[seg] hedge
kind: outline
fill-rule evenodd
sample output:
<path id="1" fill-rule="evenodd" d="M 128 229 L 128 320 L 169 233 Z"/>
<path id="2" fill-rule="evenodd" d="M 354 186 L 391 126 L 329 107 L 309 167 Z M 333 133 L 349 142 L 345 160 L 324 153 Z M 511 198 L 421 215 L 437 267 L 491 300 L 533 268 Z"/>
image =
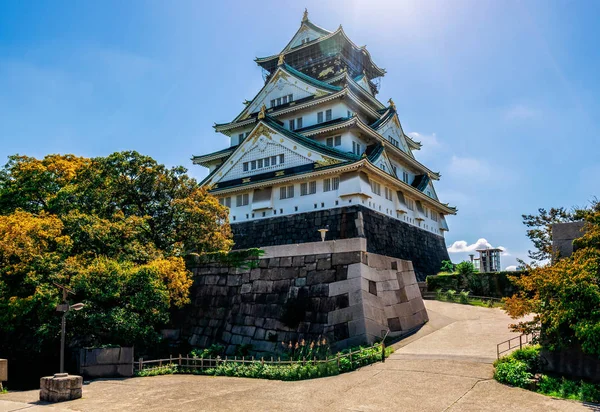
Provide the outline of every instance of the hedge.
<path id="1" fill-rule="evenodd" d="M 503 272 L 477 273 L 466 275 L 455 274 L 428 276 L 426 279 L 428 291 L 434 291 L 439 289 L 446 290 L 452 289 L 457 291 L 468 290 L 472 295 L 499 298 L 511 296 L 517 291 L 517 287 L 510 281 L 509 276 L 521 276 L 526 272 L 520 271 L 501 271 Z"/>

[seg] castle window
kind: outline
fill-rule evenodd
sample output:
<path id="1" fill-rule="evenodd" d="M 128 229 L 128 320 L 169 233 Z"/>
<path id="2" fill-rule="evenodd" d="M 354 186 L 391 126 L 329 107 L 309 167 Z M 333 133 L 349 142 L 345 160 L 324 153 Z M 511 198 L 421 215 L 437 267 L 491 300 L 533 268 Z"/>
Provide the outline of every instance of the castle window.
<path id="1" fill-rule="evenodd" d="M 408 184 L 409 182 L 409 174 L 405 171 L 403 171 L 403 176 L 402 180 L 406 183 Z"/>
<path id="2" fill-rule="evenodd" d="M 249 164 L 248 162 L 244 162 L 243 165 L 243 171 L 246 172 L 249 170 Z"/>
<path id="3" fill-rule="evenodd" d="M 281 98 L 277 98 L 276 101 L 277 106 L 281 105 L 281 100 L 282 100 Z"/>
<path id="4" fill-rule="evenodd" d="M 293 131 L 294 129 L 295 131 L 295 119 L 290 119 L 289 122 L 289 130 Z"/>
<path id="5" fill-rule="evenodd" d="M 392 190 L 386 187 L 385 188 L 385 198 L 388 200 L 393 200 L 392 195 Z"/>
<path id="6" fill-rule="evenodd" d="M 263 168 L 263 159 L 258 159 L 257 162 L 257 168 Z"/>
<path id="7" fill-rule="evenodd" d="M 324 179 L 323 182 L 323 191 L 326 192 L 331 190 L 331 179 Z"/>
<path id="8" fill-rule="evenodd" d="M 397 167 L 393 165 L 392 166 L 393 173 L 396 177 L 397 175 Z"/>
<path id="9" fill-rule="evenodd" d="M 272 156 L 270 157 L 271 161 L 271 165 L 275 166 L 277 163 L 277 156 Z"/>
<path id="10" fill-rule="evenodd" d="M 413 200 L 409 198 L 405 197 L 405 201 L 406 205 L 409 210 L 414 211 L 415 204 Z"/>
<path id="11" fill-rule="evenodd" d="M 276 106 L 276 100 L 274 99 L 273 98 L 270 102 L 270 106 L 271 108 Z"/>
<path id="12" fill-rule="evenodd" d="M 303 121 L 302 117 L 300 117 L 296 119 L 296 125 L 298 129 L 302 128 L 303 126 Z"/>
<path id="13" fill-rule="evenodd" d="M 255 162 L 254 160 L 250 162 L 251 166 L 251 170 L 255 170 L 256 168 L 256 160 Z"/>
<path id="14" fill-rule="evenodd" d="M 331 109 L 327 109 L 325 112 L 325 120 L 328 121 L 332 120 L 332 111 Z"/>
<path id="15" fill-rule="evenodd" d="M 339 183 L 340 181 L 339 177 L 336 177 L 332 178 L 332 190 L 338 190 L 339 188 Z"/>
<path id="16" fill-rule="evenodd" d="M 340 146 L 341 144 L 341 136 L 335 136 L 334 139 L 334 146 Z"/>
<path id="17" fill-rule="evenodd" d="M 301 185 L 301 196 L 312 194 L 316 193 L 316 181 L 311 181 L 313 182 L 303 183 Z"/>
<path id="18" fill-rule="evenodd" d="M 432 211 L 431 215 L 431 219 L 436 222 L 438 222 L 439 215 L 436 213 Z"/>
<path id="19" fill-rule="evenodd" d="M 398 140 L 397 140 L 390 136 L 388 136 L 389 141 L 390 141 L 394 146 L 399 147 L 399 143 Z"/>
<path id="20" fill-rule="evenodd" d="M 381 188 L 380 184 L 374 181 L 371 181 L 371 184 L 372 192 L 380 196 L 381 194 Z"/>
<path id="21" fill-rule="evenodd" d="M 318 112 L 317 115 L 317 123 L 322 123 L 323 121 L 323 112 Z"/>
<path id="22" fill-rule="evenodd" d="M 269 167 L 270 165 L 270 157 L 268 157 L 264 159 L 264 167 Z"/>
<path id="23" fill-rule="evenodd" d="M 279 164 L 283 164 L 284 162 L 284 154 L 280 154 L 279 157 Z"/>
<path id="24" fill-rule="evenodd" d="M 353 151 L 352 149 L 353 154 L 357 155 L 361 155 L 361 145 L 358 143 L 354 141 L 353 142 Z"/>
<path id="25" fill-rule="evenodd" d="M 287 103 L 287 96 L 288 95 L 282 97 L 282 103 L 285 104 Z"/>
<path id="26" fill-rule="evenodd" d="M 430 217 L 429 216 L 429 209 L 426 207 L 424 207 L 424 213 L 426 218 Z"/>
<path id="27" fill-rule="evenodd" d="M 293 94 L 290 94 L 286 97 L 288 97 L 288 102 L 292 102 L 293 100 Z"/>
<path id="28" fill-rule="evenodd" d="M 292 185 L 288 186 L 282 187 L 280 189 L 280 199 L 284 199 L 293 198 L 294 196 L 294 186 Z"/>
<path id="29" fill-rule="evenodd" d="M 245 206 L 249 204 L 249 194 L 242 194 L 236 196 L 236 207 Z"/>

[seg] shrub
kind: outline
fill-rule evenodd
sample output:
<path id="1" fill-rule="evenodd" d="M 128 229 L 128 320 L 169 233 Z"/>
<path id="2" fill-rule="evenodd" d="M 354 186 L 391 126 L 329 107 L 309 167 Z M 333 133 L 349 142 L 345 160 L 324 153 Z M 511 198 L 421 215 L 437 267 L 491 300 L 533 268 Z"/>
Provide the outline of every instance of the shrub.
<path id="1" fill-rule="evenodd" d="M 444 294 L 442 290 L 443 289 L 436 289 L 435 294 L 436 301 L 437 300 L 443 300 L 444 298 Z"/>
<path id="2" fill-rule="evenodd" d="M 469 302 L 469 291 L 461 291 L 459 295 L 459 302 L 462 304 L 468 304 Z"/>
<path id="3" fill-rule="evenodd" d="M 475 273 L 475 267 L 472 262 L 464 261 L 456 265 L 456 272 L 460 275 L 461 275 L 465 276 L 470 274 Z"/>
<path id="4" fill-rule="evenodd" d="M 442 263 L 440 270 L 442 272 L 450 272 L 450 273 L 454 271 L 454 267 L 453 263 L 449 260 L 444 260 L 440 263 Z"/>
<path id="5" fill-rule="evenodd" d="M 454 302 L 456 291 L 451 289 L 451 290 L 446 291 L 446 300 L 450 302 Z"/>
<path id="6" fill-rule="evenodd" d="M 510 356 L 515 359 L 526 363 L 530 372 L 536 373 L 541 371 L 541 360 L 540 353 L 541 345 L 533 345 L 531 346 L 526 346 L 513 352 Z"/>
<path id="7" fill-rule="evenodd" d="M 494 377 L 498 382 L 507 384 L 518 387 L 525 388 L 530 382 L 533 374 L 529 372 L 527 363 L 507 356 L 506 361 L 498 363 L 495 370 Z"/>
<path id="8" fill-rule="evenodd" d="M 203 349 L 193 349 L 190 353 L 191 357 L 204 358 L 215 358 L 222 355 L 226 348 L 222 345 L 217 344 L 213 344 L 207 348 Z"/>

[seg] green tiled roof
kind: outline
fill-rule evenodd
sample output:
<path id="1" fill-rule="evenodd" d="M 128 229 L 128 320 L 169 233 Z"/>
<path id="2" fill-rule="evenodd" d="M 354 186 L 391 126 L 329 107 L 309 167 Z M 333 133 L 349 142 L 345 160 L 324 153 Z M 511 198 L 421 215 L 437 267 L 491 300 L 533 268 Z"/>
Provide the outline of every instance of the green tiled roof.
<path id="1" fill-rule="evenodd" d="M 376 129 L 382 124 L 392 117 L 396 112 L 394 109 L 390 108 L 386 108 L 385 110 L 387 110 L 389 109 L 389 111 L 387 115 L 382 117 L 370 125 L 371 128 Z"/>
<path id="2" fill-rule="evenodd" d="M 333 91 L 341 91 L 343 87 L 335 86 L 331 85 L 327 83 L 316 79 L 303 73 L 300 71 L 295 69 L 291 66 L 287 64 L 282 65 L 286 71 L 295 76 L 317 87 Z"/>

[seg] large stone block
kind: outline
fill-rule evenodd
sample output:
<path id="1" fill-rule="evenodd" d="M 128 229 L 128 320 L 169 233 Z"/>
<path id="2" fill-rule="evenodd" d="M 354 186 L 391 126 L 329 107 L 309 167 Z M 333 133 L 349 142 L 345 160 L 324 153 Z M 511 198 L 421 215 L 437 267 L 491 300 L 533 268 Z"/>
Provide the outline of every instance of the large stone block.
<path id="1" fill-rule="evenodd" d="M 70 375 L 66 374 L 57 374 L 53 376 L 43 377 L 40 380 L 40 400 L 48 402 L 59 402 L 77 399 L 82 397 L 82 391 L 83 377 L 75 375 Z"/>

